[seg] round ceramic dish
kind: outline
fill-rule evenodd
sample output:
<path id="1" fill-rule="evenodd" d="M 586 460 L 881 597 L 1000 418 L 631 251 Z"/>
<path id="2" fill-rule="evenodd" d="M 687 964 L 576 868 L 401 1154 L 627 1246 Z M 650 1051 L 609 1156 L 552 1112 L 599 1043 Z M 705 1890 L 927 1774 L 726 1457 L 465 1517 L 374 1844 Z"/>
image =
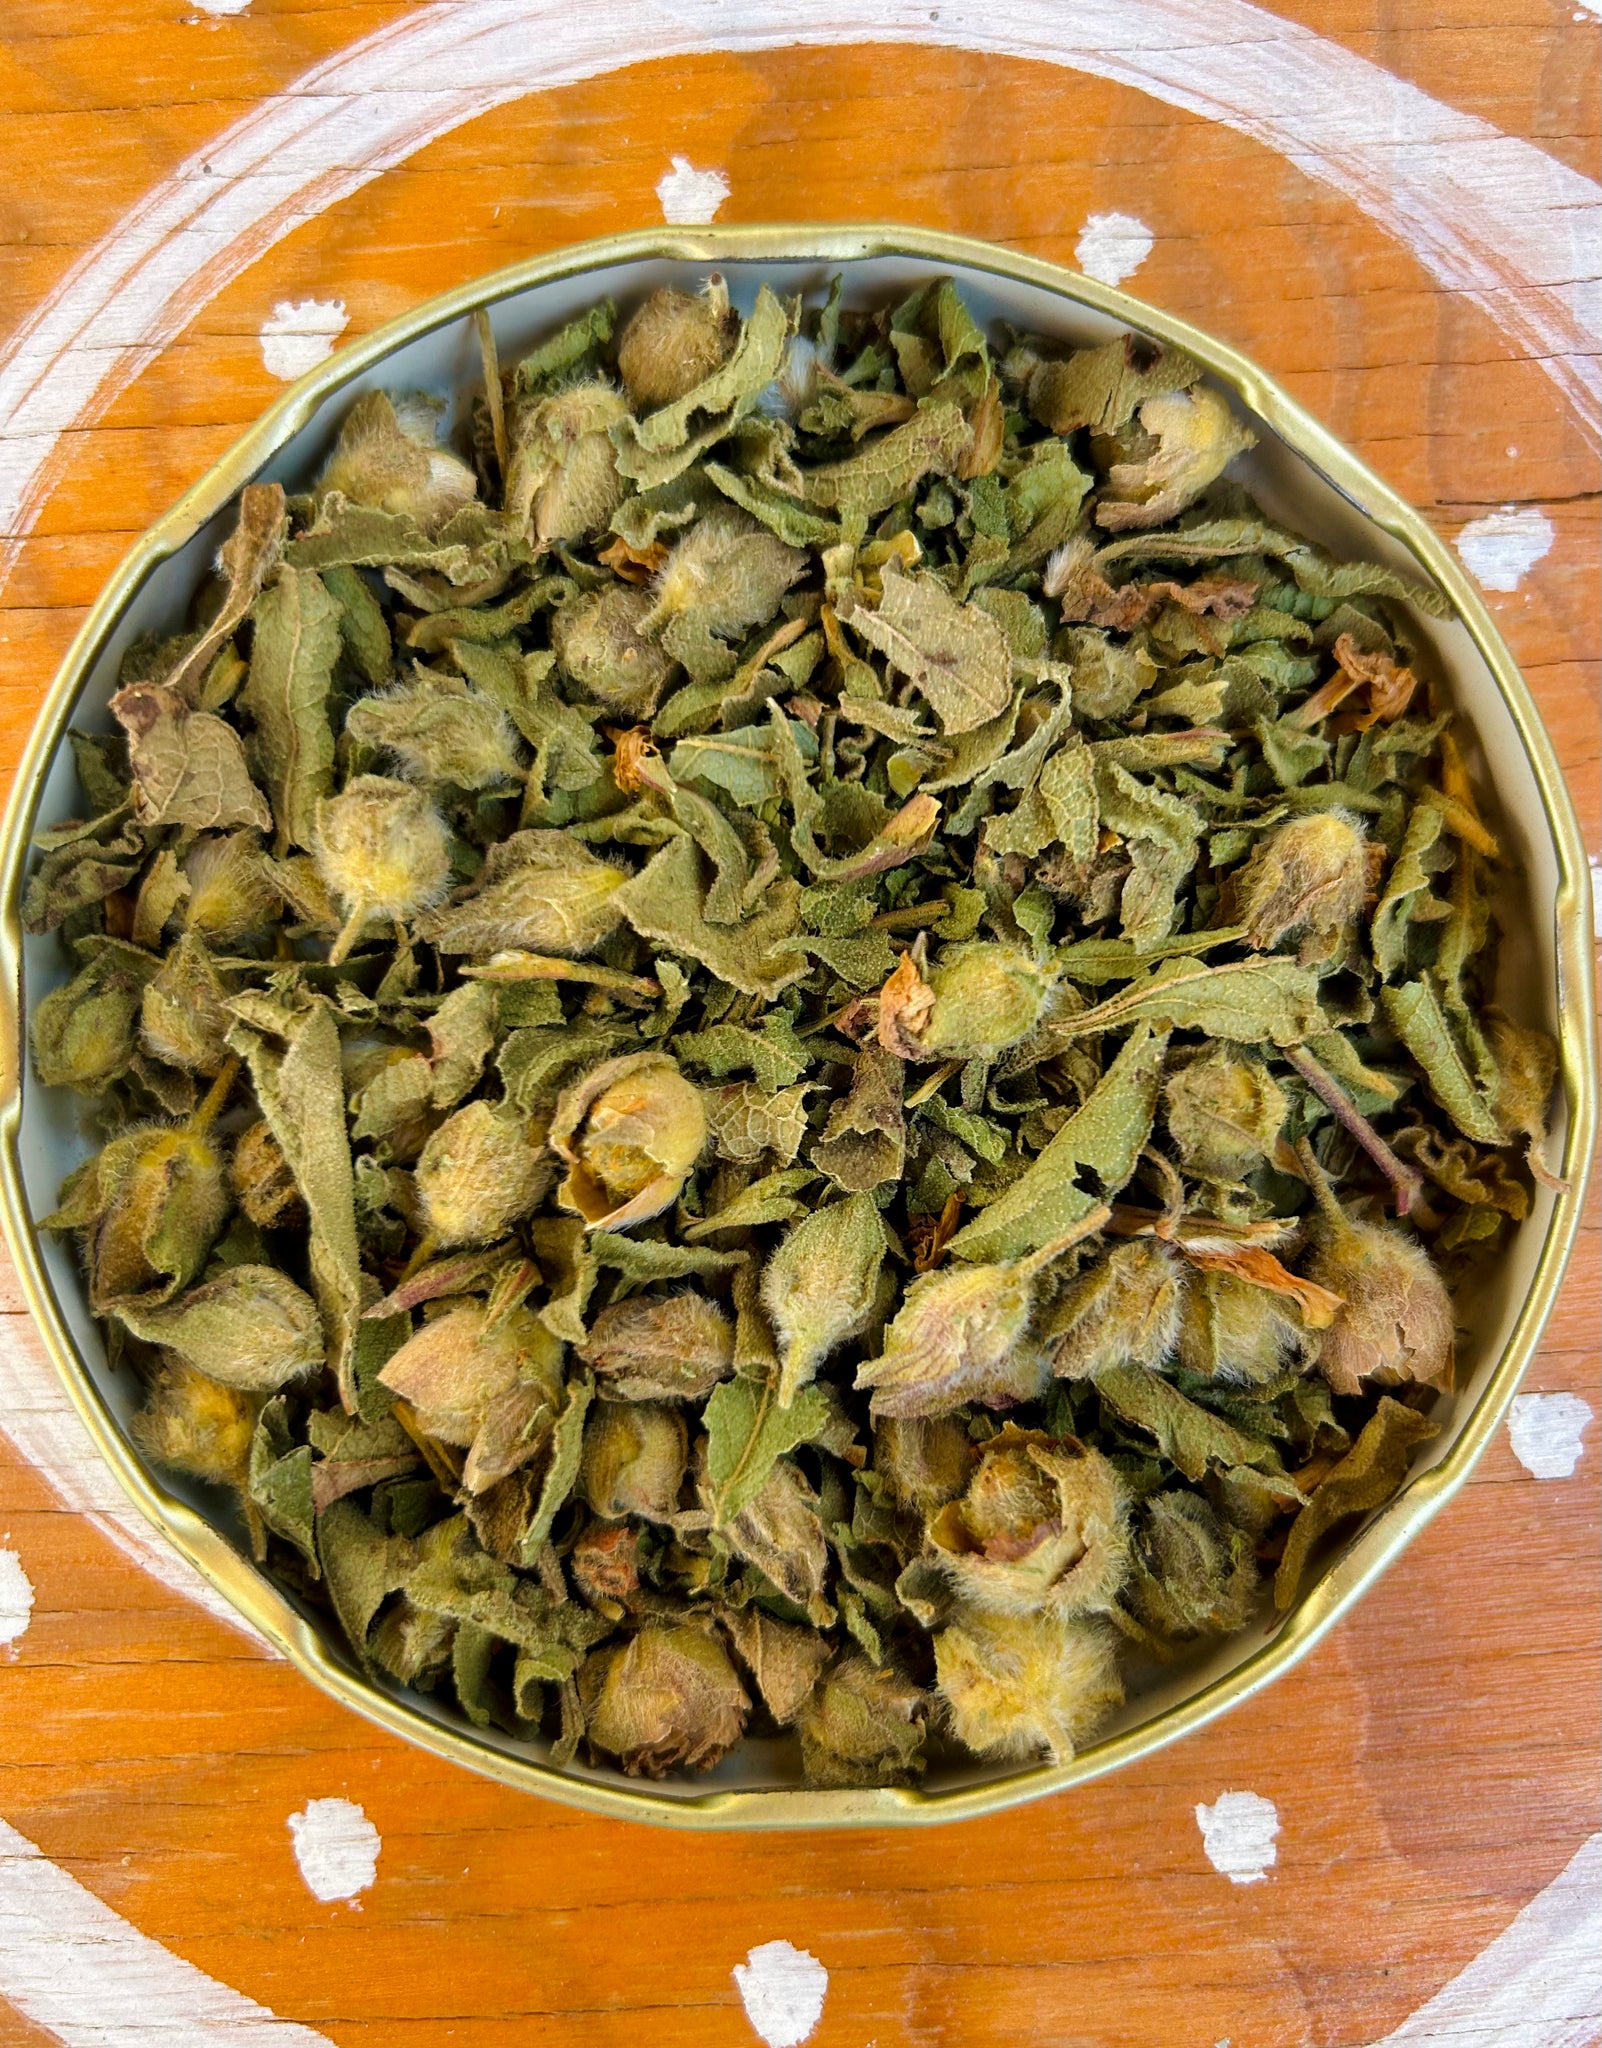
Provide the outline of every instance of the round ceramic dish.
<path id="1" fill-rule="evenodd" d="M 1534 702 L 1484 608 L 1445 545 L 1415 513 L 1250 362 L 1188 325 L 1069 272 L 967 239 L 901 229 L 717 228 L 621 236 L 543 256 L 437 298 L 338 353 L 288 391 L 128 554 L 92 610 L 47 695 L 20 765 L 0 845 L 0 1201 L 25 1294 L 77 1410 L 130 1498 L 263 1635 L 326 1691 L 388 1729 L 501 1780 L 594 1811 L 701 1828 L 931 1823 L 989 1812 L 1098 1776 L 1170 1742 L 1256 1692 L 1306 1654 L 1464 1481 L 1502 1416 L 1538 1341 L 1575 1233 L 1594 1134 L 1596 1086 L 1587 863 L 1572 808 Z M 1135 329 L 1191 350 L 1258 432 L 1258 448 L 1235 468 L 1269 514 L 1344 555 L 1378 560 L 1433 580 L 1453 603 L 1451 620 L 1414 619 L 1467 723 L 1474 765 L 1508 855 L 1501 973 L 1517 1014 L 1554 1034 L 1562 1052 L 1552 1151 L 1563 1153 L 1568 1193 L 1537 1192 L 1531 1213 L 1459 1308 L 1466 1335 L 1458 1394 L 1438 1404 L 1443 1425 L 1399 1496 L 1363 1524 L 1282 1619 L 1258 1621 L 1134 1697 L 1097 1740 L 1066 1766 L 972 1766 L 935 1772 L 922 1790 L 806 1791 L 777 1745 L 748 1743 L 705 1779 L 649 1786 L 610 1770 L 552 1766 L 541 1745 L 473 1729 L 450 1709 L 359 1673 L 341 1640 L 252 1564 L 239 1520 L 221 1496 L 145 1466 L 127 1432 L 140 1393 L 131 1374 L 110 1372 L 70 1243 L 37 1230 L 65 1175 L 93 1149 L 77 1097 L 42 1088 L 27 1070 L 25 1024 L 32 1009 L 67 973 L 56 939 L 22 939 L 18 911 L 32 832 L 78 808 L 67 726 L 104 727 L 122 652 L 139 633 L 176 630 L 231 520 L 235 494 L 257 477 L 305 488 L 354 396 L 372 388 L 428 390 L 461 404 L 481 382 L 473 310 L 488 308 L 503 362 L 606 293 L 627 307 L 659 284 L 697 285 L 715 264 L 745 309 L 763 281 L 781 293 L 817 292 L 842 271 L 848 303 L 886 303 L 932 273 L 952 274 L 981 324 L 998 319 L 1082 346 Z"/>

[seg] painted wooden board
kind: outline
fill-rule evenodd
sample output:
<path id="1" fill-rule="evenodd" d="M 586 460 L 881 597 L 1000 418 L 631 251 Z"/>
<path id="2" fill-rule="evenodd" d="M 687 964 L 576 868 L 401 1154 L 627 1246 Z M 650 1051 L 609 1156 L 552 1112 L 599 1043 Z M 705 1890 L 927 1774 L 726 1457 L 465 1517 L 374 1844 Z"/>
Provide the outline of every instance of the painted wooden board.
<path id="1" fill-rule="evenodd" d="M 8 777 L 42 691 L 93 593 L 130 540 L 325 348 L 476 272 L 569 240 L 661 220 L 900 219 L 992 237 L 1121 282 L 1253 353 L 1454 538 L 1531 678 L 1596 852 L 1602 841 L 1596 582 L 1602 197 L 1597 175 L 1599 10 L 1593 0 L 1128 0 L 835 0 L 806 14 L 771 0 L 457 0 L 427 8 L 312 0 L 3 0 L 0 47 L 0 774 Z M 1118 1777 L 1012 1815 L 923 1834 L 694 1839 L 590 1819 L 486 1784 L 370 1731 L 203 1604 L 179 1563 L 135 1523 L 64 1412 L 8 1276 L 0 1275 L 0 2047 L 166 2048 L 548 2048 L 799 2048 L 1216 2048 L 1579 2048 L 1602 2039 L 1598 1434 L 1602 1231 L 1593 1214 L 1525 1396 L 1466 1491 L 1306 1665 L 1216 1727 Z"/>

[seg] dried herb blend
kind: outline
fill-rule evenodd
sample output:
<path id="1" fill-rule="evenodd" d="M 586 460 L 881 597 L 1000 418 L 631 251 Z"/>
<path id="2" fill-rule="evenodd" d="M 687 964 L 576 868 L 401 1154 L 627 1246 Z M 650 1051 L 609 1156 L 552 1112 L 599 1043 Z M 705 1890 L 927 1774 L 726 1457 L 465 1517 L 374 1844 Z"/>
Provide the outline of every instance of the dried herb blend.
<path id="1" fill-rule="evenodd" d="M 260 1559 L 304 1599 L 332 1610 L 362 1663 L 491 1723 L 649 1775 L 712 1766 L 747 1734 L 792 1729 L 814 1785 L 909 1783 L 933 1744 L 995 1758 L 1068 1757 L 1121 1701 L 1126 1672 L 1289 1604 L 1322 1537 L 1395 1493 L 1454 1373 L 1450 1273 L 1526 1214 L 1555 1067 L 1550 1042 L 1486 1004 L 1497 849 L 1408 623 L 1441 601 L 1379 566 L 1338 561 L 1266 518 L 1224 473 L 1253 437 L 1187 356 L 1135 338 L 1081 351 L 979 331 L 949 280 L 868 313 L 759 297 L 742 320 L 715 276 L 699 295 L 659 291 L 622 322 L 602 303 L 502 374 L 485 326 L 486 387 L 457 450 L 423 399 L 361 397 L 309 496 L 250 486 L 193 630 L 128 652 L 108 734 L 72 735 L 89 817 L 42 833 L 24 921 L 61 934 L 75 973 L 34 1015 L 35 1071 L 92 1099 L 105 1146 L 66 1183 L 50 1227 L 75 1232 L 113 1351 L 148 1382 L 137 1435 L 152 1458 L 237 1491 Z"/>

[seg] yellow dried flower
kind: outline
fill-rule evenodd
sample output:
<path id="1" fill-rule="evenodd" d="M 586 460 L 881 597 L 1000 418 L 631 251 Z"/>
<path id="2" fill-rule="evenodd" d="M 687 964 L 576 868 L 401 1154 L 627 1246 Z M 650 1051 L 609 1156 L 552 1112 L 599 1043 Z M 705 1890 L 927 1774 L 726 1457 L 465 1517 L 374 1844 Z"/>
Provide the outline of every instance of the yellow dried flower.
<path id="1" fill-rule="evenodd" d="M 131 1417 L 130 1430 L 138 1446 L 150 1459 L 209 1483 L 245 1490 L 251 1443 L 262 1399 L 224 1386 L 191 1369 L 171 1353 L 166 1353 L 150 1386 L 146 1406 Z"/>
<path id="2" fill-rule="evenodd" d="M 662 1403 L 602 1401 L 593 1408 L 585 1424 L 579 1489 L 594 1512 L 611 1521 L 632 1515 L 655 1521 L 667 1521 L 676 1511 L 688 1460 L 688 1434 L 681 1411 Z"/>

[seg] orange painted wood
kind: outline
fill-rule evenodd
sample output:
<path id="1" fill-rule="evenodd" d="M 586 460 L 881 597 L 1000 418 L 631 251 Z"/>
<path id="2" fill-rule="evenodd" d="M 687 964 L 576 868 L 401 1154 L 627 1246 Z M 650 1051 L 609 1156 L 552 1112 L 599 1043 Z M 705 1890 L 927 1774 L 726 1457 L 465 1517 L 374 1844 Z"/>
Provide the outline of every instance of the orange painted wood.
<path id="1" fill-rule="evenodd" d="M 1381 2038 L 1479 1953 L 1599 1826 L 1598 1431 L 1571 1481 L 1535 1482 L 1500 1436 L 1469 1486 L 1323 1647 L 1278 1686 L 1195 1738 L 1107 1781 L 1001 1818 L 927 1833 L 698 1839 L 585 1818 L 477 1780 L 373 1730 L 135 1567 L 0 1441 L 0 1545 L 18 1552 L 38 1594 L 31 1627 L 0 1659 L 0 1814 L 133 1925 L 224 1983 L 352 2048 L 731 2048 L 754 2041 L 729 1973 L 755 1943 L 783 1938 L 819 1957 L 831 1978 L 816 2048 L 1213 2048 L 1357 2048 Z M 654 187 L 676 153 L 728 177 L 724 220 L 905 218 L 1068 261 L 1088 215 L 1116 208 L 1150 224 L 1156 247 L 1129 287 L 1247 349 L 1448 531 L 1506 502 L 1541 506 L 1558 538 L 1518 591 L 1489 599 L 1541 702 L 1595 852 L 1602 841 L 1596 583 L 1596 461 L 1547 376 L 1352 206 L 1258 144 L 1117 86 L 1054 68 L 959 53 L 866 48 L 653 64 L 509 106 L 460 130 L 292 234 L 214 301 L 94 428 L 70 437 L 57 483 L 0 602 L 0 779 L 7 782 L 38 701 L 83 611 L 122 551 L 276 394 L 256 337 L 277 300 L 341 298 L 355 336 L 445 286 L 538 249 L 659 219 Z M 263 0 L 233 18 L 187 17 L 181 0 L 4 0 L 0 24 L 0 330 L 9 330 L 177 161 L 313 63 L 399 16 L 398 6 Z M 1594 176 L 1598 37 L 1564 0 L 1296 0 L 1281 12 Z M 318 1904 L 296 1870 L 286 1820 L 312 1797 L 357 1800 L 383 1836 L 377 1881 L 356 1907 Z M 1528 1386 L 1601 1400 L 1602 1239 L 1593 1214 Z M 1273 1799 L 1283 1827 L 1269 1880 L 1234 1887 L 1205 1858 L 1193 1808 L 1233 1788 Z M 0 2048 L 48 2038 L 0 2003 Z"/>

